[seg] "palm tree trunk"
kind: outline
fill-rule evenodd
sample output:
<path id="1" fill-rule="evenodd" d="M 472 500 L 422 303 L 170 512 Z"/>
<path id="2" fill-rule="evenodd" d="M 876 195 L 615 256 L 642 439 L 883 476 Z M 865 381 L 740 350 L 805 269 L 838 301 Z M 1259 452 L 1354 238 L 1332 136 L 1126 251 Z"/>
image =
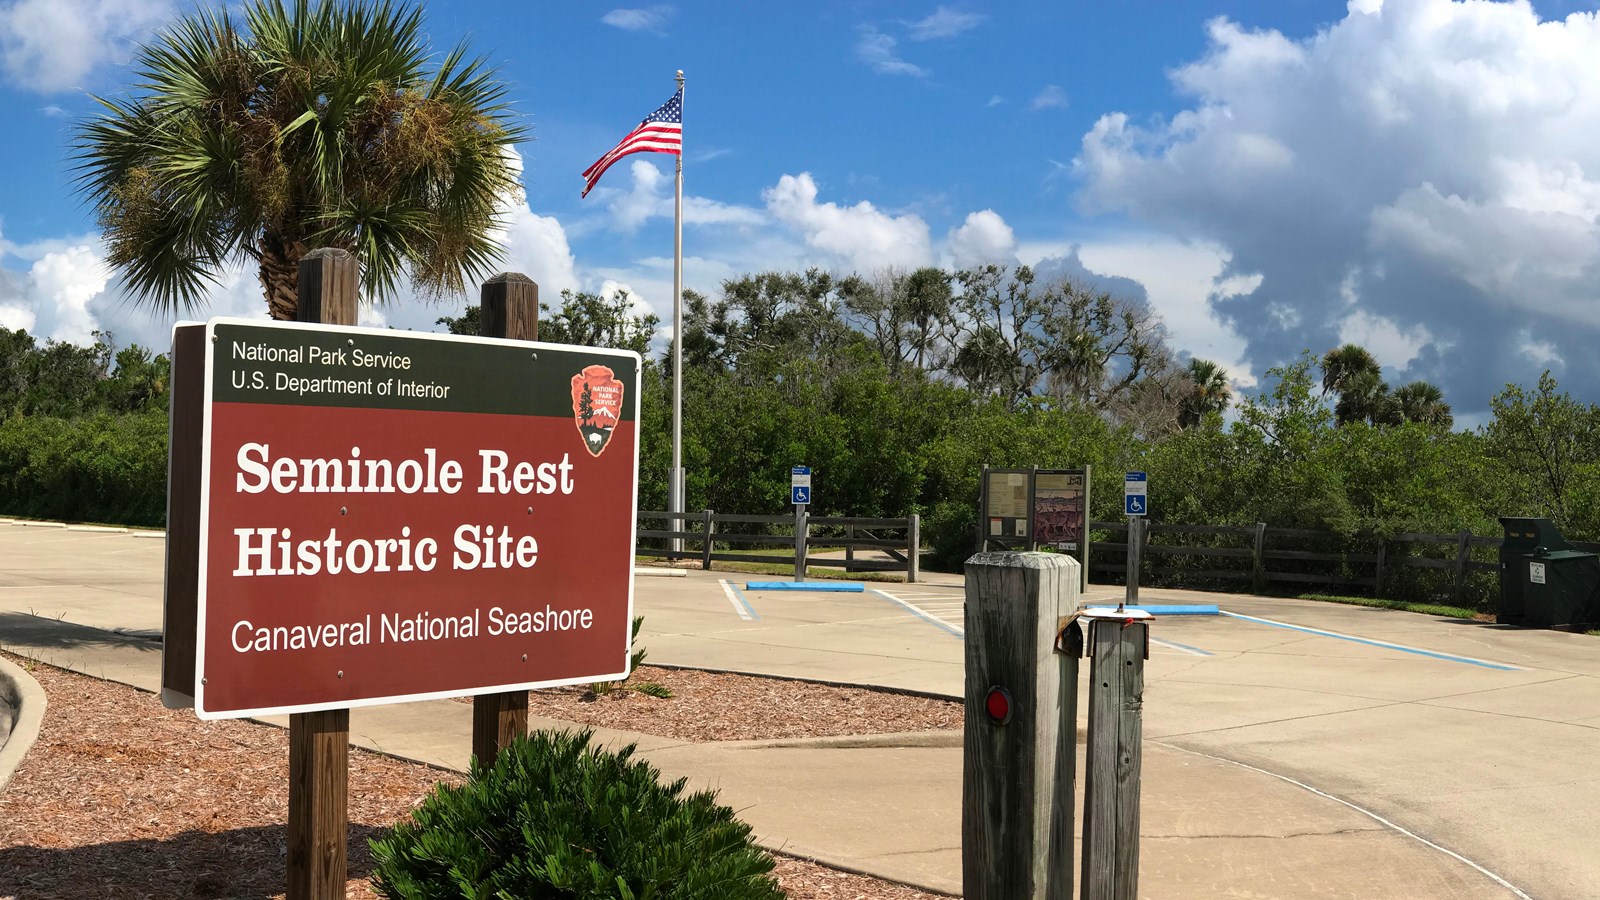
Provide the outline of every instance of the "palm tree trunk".
<path id="1" fill-rule="evenodd" d="M 298 296 L 298 264 L 307 251 L 303 243 L 268 234 L 264 236 L 261 244 L 259 260 L 259 277 L 272 319 L 283 321 L 293 321 L 297 318 Z"/>

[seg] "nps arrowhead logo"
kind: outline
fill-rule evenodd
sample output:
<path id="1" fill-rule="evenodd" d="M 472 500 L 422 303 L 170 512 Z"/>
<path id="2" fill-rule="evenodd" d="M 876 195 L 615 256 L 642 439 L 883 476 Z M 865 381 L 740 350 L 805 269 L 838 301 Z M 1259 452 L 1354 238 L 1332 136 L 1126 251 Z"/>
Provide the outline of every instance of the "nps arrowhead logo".
<path id="1" fill-rule="evenodd" d="M 622 412 L 624 385 L 616 379 L 612 369 L 599 365 L 590 365 L 571 378 L 571 385 L 574 417 L 585 447 L 592 456 L 598 457 L 608 445 Z"/>

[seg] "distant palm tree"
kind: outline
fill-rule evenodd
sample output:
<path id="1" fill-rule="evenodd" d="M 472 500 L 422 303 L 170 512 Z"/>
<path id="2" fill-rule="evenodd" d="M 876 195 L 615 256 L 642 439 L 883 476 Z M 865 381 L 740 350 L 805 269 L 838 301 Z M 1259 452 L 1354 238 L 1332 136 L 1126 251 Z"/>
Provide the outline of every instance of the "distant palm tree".
<path id="1" fill-rule="evenodd" d="M 1375 368 L 1356 372 L 1342 384 L 1334 410 L 1337 423 L 1341 425 L 1363 422 L 1376 426 L 1398 424 L 1400 420 L 1398 404 Z"/>
<path id="2" fill-rule="evenodd" d="M 1322 386 L 1324 397 L 1330 393 L 1342 394 L 1351 381 L 1364 373 L 1381 374 L 1381 368 L 1373 355 L 1363 347 L 1353 343 L 1349 343 L 1325 353 L 1321 361 L 1323 372 Z"/>
<path id="3" fill-rule="evenodd" d="M 903 280 L 903 300 L 910 330 L 909 339 L 913 355 L 911 360 L 919 371 L 929 368 L 929 355 L 936 342 L 936 323 L 949 315 L 954 300 L 950 275 L 937 268 L 926 267 L 914 271 Z"/>
<path id="4" fill-rule="evenodd" d="M 432 67 L 420 9 L 386 0 L 252 0 L 242 9 L 243 28 L 227 11 L 204 11 L 179 19 L 137 54 L 138 80 L 127 99 L 99 98 L 101 116 L 79 125 L 76 143 L 80 188 L 94 205 L 115 266 L 138 301 L 168 312 L 195 306 L 230 262 L 254 261 L 273 318 L 294 319 L 298 262 L 308 251 L 329 245 L 350 250 L 362 265 L 364 285 L 377 300 L 390 299 L 405 274 L 424 292 L 455 292 L 488 271 L 501 252 L 495 236 L 500 198 L 516 191 L 519 177 L 508 149 L 523 135 L 505 100 L 506 89 L 483 59 L 469 60 L 460 44 Z"/>
<path id="5" fill-rule="evenodd" d="M 1400 417 L 1405 421 L 1418 423 L 1447 430 L 1453 426 L 1453 417 L 1450 405 L 1444 399 L 1440 388 L 1425 381 L 1415 381 L 1402 386 L 1394 391 L 1393 397 L 1399 409 Z"/>
<path id="6" fill-rule="evenodd" d="M 1189 428 L 1199 424 L 1209 413 L 1225 411 L 1232 399 L 1227 370 L 1216 362 L 1199 358 L 1191 358 L 1186 374 L 1188 383 L 1186 392 L 1180 400 L 1179 425 L 1183 428 Z"/>

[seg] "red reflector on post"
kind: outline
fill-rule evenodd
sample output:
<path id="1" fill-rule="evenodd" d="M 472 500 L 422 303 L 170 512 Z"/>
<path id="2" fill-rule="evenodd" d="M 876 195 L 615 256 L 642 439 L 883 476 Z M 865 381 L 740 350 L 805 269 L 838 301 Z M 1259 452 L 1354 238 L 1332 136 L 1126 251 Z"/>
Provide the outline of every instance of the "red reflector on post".
<path id="1" fill-rule="evenodd" d="M 1010 721 L 1012 713 L 1010 693 L 1002 687 L 996 686 L 990 689 L 986 697 L 985 706 L 987 712 L 993 724 L 1004 725 Z"/>

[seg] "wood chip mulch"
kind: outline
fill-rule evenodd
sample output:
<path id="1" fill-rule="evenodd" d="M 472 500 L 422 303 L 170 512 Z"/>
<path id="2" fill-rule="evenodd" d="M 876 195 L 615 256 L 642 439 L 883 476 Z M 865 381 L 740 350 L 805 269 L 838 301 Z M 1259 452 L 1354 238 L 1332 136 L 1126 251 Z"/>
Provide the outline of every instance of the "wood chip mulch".
<path id="1" fill-rule="evenodd" d="M 585 724 L 697 742 L 846 736 L 961 729 L 964 710 L 960 702 L 883 691 L 808 682 L 642 665 L 627 683 L 657 683 L 670 689 L 673 696 L 664 699 L 633 690 L 614 690 L 596 695 L 587 685 L 546 689 L 530 692 L 530 714 Z"/>
<path id="2" fill-rule="evenodd" d="M 241 720 L 202 722 L 189 711 L 164 710 L 154 695 L 5 654 L 37 679 L 50 699 L 40 737 L 0 797 L 0 900 L 127 900 L 151 898 L 280 898 L 285 880 L 288 740 L 285 730 Z M 439 781 L 458 782 L 460 775 L 351 748 L 349 782 L 349 898 L 376 900 L 366 879 L 372 867 L 366 841 L 405 816 Z M 792 900 L 934 900 L 938 896 L 882 880 L 850 874 L 776 854 L 776 875 Z"/>

